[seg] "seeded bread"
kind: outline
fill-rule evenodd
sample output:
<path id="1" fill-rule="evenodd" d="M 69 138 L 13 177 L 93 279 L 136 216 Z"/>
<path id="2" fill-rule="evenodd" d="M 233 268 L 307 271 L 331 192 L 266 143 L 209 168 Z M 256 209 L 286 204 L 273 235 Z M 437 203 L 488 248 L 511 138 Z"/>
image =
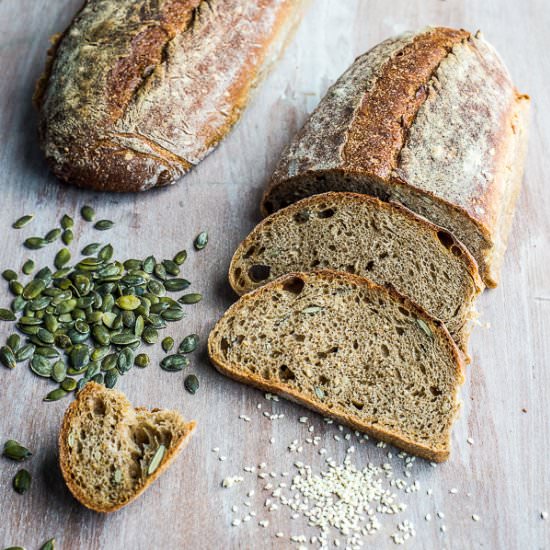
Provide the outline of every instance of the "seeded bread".
<path id="1" fill-rule="evenodd" d="M 35 98 L 39 111 L 39 131 L 42 147 L 55 174 L 63 180 L 79 186 L 111 191 L 140 191 L 173 183 L 208 154 L 229 131 L 239 118 L 249 99 L 250 93 L 282 51 L 299 20 L 304 6 L 303 0 L 87 0 L 67 29 L 54 38 L 45 73 L 38 82 Z"/>
<path id="2" fill-rule="evenodd" d="M 229 271 L 229 281 L 234 290 L 241 295 L 289 272 L 329 268 L 364 276 L 381 285 L 390 285 L 417 303 L 433 316 L 442 320 L 462 351 L 466 351 L 474 302 L 483 287 L 475 261 L 466 249 L 451 234 L 395 203 L 386 203 L 366 195 L 347 193 L 326 193 L 304 199 L 264 219 L 245 239 L 234 254 Z"/>
<path id="3" fill-rule="evenodd" d="M 281 157 L 262 202 L 263 214 L 269 214 L 305 196 L 328 191 L 350 191 L 371 194 L 383 199 L 397 201 L 436 224 L 449 230 L 467 247 L 478 263 L 483 279 L 488 286 L 496 286 L 522 176 L 527 136 L 529 98 L 516 90 L 508 72 L 495 50 L 478 34 L 473 35 L 466 31 L 437 27 L 402 35 L 385 41 L 357 59 L 332 87 Z"/>
<path id="4" fill-rule="evenodd" d="M 459 351 L 443 324 L 433 319 L 420 308 L 394 290 L 381 287 L 362 277 L 326 270 L 313 273 L 288 274 L 245 295 L 226 312 L 211 332 L 208 343 L 209 357 L 220 372 L 239 381 L 288 398 L 419 456 L 436 461 L 446 460 L 449 456 L 451 427 L 458 409 L 458 391 L 463 379 L 463 365 Z"/>
<path id="5" fill-rule="evenodd" d="M 156 409 L 150 411 L 140 408 L 133 408 L 123 393 L 109 389 L 90 381 L 78 394 L 65 413 L 59 438 L 59 457 L 62 474 L 69 489 L 76 499 L 85 506 L 97 512 L 112 512 L 124 506 L 136 498 L 164 471 L 187 442 L 195 427 L 195 421 L 186 423 L 178 412 Z M 149 472 L 151 463 L 161 444 L 167 449 L 155 470 Z"/>

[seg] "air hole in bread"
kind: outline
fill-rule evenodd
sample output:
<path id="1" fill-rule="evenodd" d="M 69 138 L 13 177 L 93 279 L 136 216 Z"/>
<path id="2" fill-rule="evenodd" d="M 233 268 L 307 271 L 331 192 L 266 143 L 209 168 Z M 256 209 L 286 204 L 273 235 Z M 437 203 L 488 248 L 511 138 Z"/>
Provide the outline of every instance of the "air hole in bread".
<path id="1" fill-rule="evenodd" d="M 319 211 L 318 213 L 318 217 L 322 219 L 326 219 L 334 216 L 335 214 L 335 210 L 331 208 L 327 208 L 327 209 Z"/>
<path id="2" fill-rule="evenodd" d="M 247 259 L 251 257 L 254 254 L 255 250 L 255 246 L 253 245 L 248 249 L 244 255 L 244 258 Z"/>
<path id="3" fill-rule="evenodd" d="M 410 313 L 409 312 L 407 309 L 400 306 L 399 305 L 398 309 L 403 316 L 408 317 Z"/>
<path id="4" fill-rule="evenodd" d="M 321 375 L 318 380 L 319 380 L 319 384 L 327 386 L 328 384 L 329 386 L 330 381 L 326 376 L 322 375 Z"/>
<path id="5" fill-rule="evenodd" d="M 299 224 L 305 223 L 309 221 L 311 215 L 309 210 L 303 210 L 301 211 L 296 213 L 293 217 L 295 222 Z"/>
<path id="6" fill-rule="evenodd" d="M 442 392 L 438 387 L 434 386 L 430 386 L 430 391 L 434 396 L 438 396 L 442 395 Z"/>
<path id="7" fill-rule="evenodd" d="M 385 344 L 381 344 L 380 348 L 383 356 L 385 357 L 389 357 L 390 354 L 388 346 Z"/>
<path id="8" fill-rule="evenodd" d="M 404 328 L 399 326 L 396 326 L 395 329 L 396 333 L 400 336 L 402 336 L 405 332 Z"/>
<path id="9" fill-rule="evenodd" d="M 104 401 L 101 399 L 94 399 L 93 404 L 93 410 L 94 414 L 100 416 L 104 416 L 106 412 L 106 407 Z"/>
<path id="10" fill-rule="evenodd" d="M 304 342 L 305 340 L 305 336 L 300 334 L 294 334 L 294 339 L 299 342 Z"/>
<path id="11" fill-rule="evenodd" d="M 273 213 L 274 209 L 273 204 L 271 201 L 266 201 L 264 204 L 264 205 L 266 212 L 271 213 Z"/>
<path id="12" fill-rule="evenodd" d="M 379 259 L 384 259 L 389 256 L 389 253 L 386 251 L 383 252 L 379 254 Z"/>
<path id="13" fill-rule="evenodd" d="M 221 340 L 220 347 L 222 352 L 224 356 L 227 356 L 227 351 L 229 350 L 230 346 L 229 342 L 228 342 L 227 338 L 223 337 Z"/>
<path id="14" fill-rule="evenodd" d="M 440 241 L 442 245 L 449 249 L 454 245 L 454 239 L 452 235 L 445 231 L 442 230 L 438 231 L 437 236 Z"/>
<path id="15" fill-rule="evenodd" d="M 238 266 L 235 270 L 235 278 L 241 280 L 242 269 L 239 267 Z"/>
<path id="16" fill-rule="evenodd" d="M 348 273 L 355 274 L 356 271 L 355 266 L 351 265 L 347 265 L 346 268 L 345 268 Z"/>
<path id="17" fill-rule="evenodd" d="M 287 365 L 281 365 L 279 368 L 279 379 L 282 381 L 286 381 L 295 380 L 295 376 L 291 369 L 289 369 Z"/>
<path id="18" fill-rule="evenodd" d="M 320 264 L 321 263 L 319 259 L 316 259 L 310 263 L 310 267 L 313 268 L 318 267 Z"/>
<path id="19" fill-rule="evenodd" d="M 299 277 L 293 277 L 283 283 L 282 289 L 287 292 L 291 293 L 295 295 L 299 295 L 303 291 L 305 284 L 303 280 Z"/>
<path id="20" fill-rule="evenodd" d="M 248 274 L 251 280 L 256 283 L 264 281 L 270 276 L 271 267 L 266 265 L 258 264 L 254 264 L 248 269 Z"/>
<path id="21" fill-rule="evenodd" d="M 352 404 L 356 409 L 361 410 L 364 408 L 364 403 L 361 403 L 354 400 L 352 400 Z"/>
<path id="22" fill-rule="evenodd" d="M 365 268 L 367 272 L 368 271 L 371 271 L 373 269 L 375 262 L 372 260 L 368 262 Z"/>
<path id="23" fill-rule="evenodd" d="M 451 251 L 456 257 L 460 257 L 463 255 L 462 251 L 458 246 L 454 245 L 451 247 Z"/>

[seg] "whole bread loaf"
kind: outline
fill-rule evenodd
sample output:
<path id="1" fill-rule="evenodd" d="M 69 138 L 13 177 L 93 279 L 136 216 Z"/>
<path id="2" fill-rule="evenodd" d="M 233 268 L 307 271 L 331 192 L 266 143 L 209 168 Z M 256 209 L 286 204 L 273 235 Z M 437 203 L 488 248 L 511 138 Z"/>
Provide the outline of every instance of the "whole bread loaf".
<path id="1" fill-rule="evenodd" d="M 59 436 L 59 460 L 63 478 L 74 497 L 85 506 L 97 512 L 112 512 L 124 506 L 139 496 L 169 465 L 187 442 L 195 427 L 195 422 L 185 422 L 177 411 L 154 409 L 150 411 L 142 408 L 134 409 L 122 392 L 108 389 L 99 384 L 88 382 L 73 401 L 66 411 Z"/>
<path id="2" fill-rule="evenodd" d="M 385 200 L 395 200 L 450 231 L 468 248 L 477 261 L 484 281 L 489 286 L 496 285 L 522 175 L 526 145 L 529 98 L 516 90 L 505 67 L 497 53 L 479 34 L 473 35 L 466 31 L 437 27 L 402 35 L 385 41 L 357 59 L 333 86 L 281 157 L 262 202 L 263 214 L 268 214 L 305 196 L 328 191 L 351 191 L 376 195 Z"/>
<path id="3" fill-rule="evenodd" d="M 210 334 L 208 344 L 209 356 L 219 371 L 234 379 L 283 396 L 422 457 L 437 461 L 447 460 L 449 454 L 451 427 L 459 407 L 458 392 L 463 379 L 463 365 L 459 351 L 443 324 L 433 319 L 420 308 L 393 290 L 381 287 L 362 277 L 331 271 L 289 274 L 247 294 L 227 310 Z"/>
<path id="4" fill-rule="evenodd" d="M 251 91 L 280 53 L 301 15 L 305 0 L 92 0 L 87 0 L 67 29 L 54 38 L 45 73 L 37 84 L 35 102 L 39 110 L 39 131 L 42 147 L 55 174 L 61 179 L 80 186 L 112 191 L 139 191 L 172 183 L 206 156 L 230 130 L 246 105 Z"/>
<path id="5" fill-rule="evenodd" d="M 243 241 L 234 254 L 229 271 L 229 283 L 238 294 L 243 294 L 289 272 L 318 270 L 328 268 L 364 276 L 381 285 L 390 285 L 417 303 L 433 316 L 443 321 L 460 348 L 466 353 L 474 302 L 483 287 L 475 261 L 463 245 L 450 234 L 398 204 L 384 202 L 366 195 L 347 193 L 325 193 L 304 199 L 279 211 L 264 219 Z"/>

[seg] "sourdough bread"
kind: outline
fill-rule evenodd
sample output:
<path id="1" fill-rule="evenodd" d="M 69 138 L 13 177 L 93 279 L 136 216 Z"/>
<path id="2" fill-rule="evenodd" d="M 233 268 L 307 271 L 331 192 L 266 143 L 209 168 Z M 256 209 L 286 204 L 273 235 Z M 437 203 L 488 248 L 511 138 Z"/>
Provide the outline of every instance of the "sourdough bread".
<path id="1" fill-rule="evenodd" d="M 42 147 L 55 174 L 61 179 L 80 186 L 112 191 L 138 191 L 173 183 L 208 154 L 229 131 L 247 104 L 251 92 L 283 49 L 299 20 L 305 0 L 160 0 L 153 2 L 142 0 L 88 0 L 64 32 L 54 38 L 45 73 L 38 83 L 35 98 L 39 111 L 39 130 Z"/>
<path id="2" fill-rule="evenodd" d="M 123 393 L 89 381 L 78 394 L 65 413 L 59 438 L 59 462 L 64 479 L 73 496 L 85 506 L 97 512 L 112 512 L 124 506 L 136 498 L 165 470 L 188 440 L 195 427 L 195 422 L 186 423 L 178 412 L 155 409 L 151 411 L 140 408 L 134 409 Z M 164 452 L 158 450 L 162 444 Z"/>
<path id="3" fill-rule="evenodd" d="M 417 303 L 433 316 L 443 321 L 461 349 L 466 352 L 474 301 L 483 287 L 475 261 L 464 247 L 452 235 L 399 205 L 387 203 L 366 195 L 347 193 L 326 193 L 304 199 L 264 219 L 243 241 L 233 256 L 229 271 L 229 281 L 234 290 L 241 295 L 286 273 L 328 268 L 364 276 L 381 285 L 390 285 Z"/>
<path id="4" fill-rule="evenodd" d="M 523 171 L 527 134 L 529 98 L 516 90 L 500 57 L 479 33 L 436 27 L 386 40 L 358 58 L 332 87 L 281 157 L 262 202 L 263 214 L 269 214 L 303 197 L 327 191 L 350 191 L 371 194 L 383 199 L 397 201 L 453 233 L 467 247 L 478 263 L 483 279 L 488 286 L 496 286 Z"/>
<path id="5" fill-rule="evenodd" d="M 245 295 L 228 310 L 212 330 L 208 343 L 209 357 L 220 372 L 239 381 L 286 397 L 348 425 L 430 460 L 443 461 L 449 456 L 451 427 L 458 409 L 458 391 L 463 379 L 463 366 L 459 351 L 443 324 L 433 319 L 420 308 L 394 290 L 381 287 L 362 277 L 330 271 L 289 274 Z"/>

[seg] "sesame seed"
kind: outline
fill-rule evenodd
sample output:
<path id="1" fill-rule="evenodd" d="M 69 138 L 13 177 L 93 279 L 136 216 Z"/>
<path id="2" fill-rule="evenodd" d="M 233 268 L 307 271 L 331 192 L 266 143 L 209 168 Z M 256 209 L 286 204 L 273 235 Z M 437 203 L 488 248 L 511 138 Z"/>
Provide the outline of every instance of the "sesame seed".
<path id="1" fill-rule="evenodd" d="M 430 522 L 432 518 L 431 513 L 430 515 L 429 513 L 425 515 L 425 520 L 429 522 L 429 520 Z"/>
<path id="2" fill-rule="evenodd" d="M 458 492 L 459 491 L 455 488 L 451 488 L 449 492 L 451 494 L 457 494 Z"/>
<path id="3" fill-rule="evenodd" d="M 212 452 L 217 453 L 219 452 L 219 447 L 214 447 L 212 450 Z"/>
<path id="4" fill-rule="evenodd" d="M 548 518 L 548 512 L 546 511 L 542 511 L 541 514 L 540 513 L 542 519 L 545 520 Z"/>
<path id="5" fill-rule="evenodd" d="M 304 416 L 303 416 L 299 418 L 299 422 L 302 423 L 307 423 L 308 419 L 308 417 Z"/>
<path id="6" fill-rule="evenodd" d="M 444 519 L 445 515 L 443 512 L 437 512 L 437 514 L 438 518 L 443 519 Z"/>
<path id="7" fill-rule="evenodd" d="M 467 439 L 467 443 L 470 445 L 473 445 L 474 443 L 474 441 L 472 437 L 468 437 Z"/>
<path id="8" fill-rule="evenodd" d="M 443 533 L 447 532 L 445 531 L 447 530 L 445 525 L 443 525 L 440 527 L 440 531 Z"/>
<path id="9" fill-rule="evenodd" d="M 278 538 L 280 538 L 284 537 L 284 536 L 283 532 L 278 532 L 274 535 Z"/>
<path id="10" fill-rule="evenodd" d="M 269 521 L 267 520 L 261 520 L 260 522 L 259 520 L 259 525 L 262 527 L 266 528 L 269 524 Z"/>
<path id="11" fill-rule="evenodd" d="M 225 461 L 227 457 L 222 455 L 223 456 L 219 456 L 219 460 L 221 461 Z"/>
<path id="12" fill-rule="evenodd" d="M 235 518 L 232 522 L 232 526 L 237 526 L 241 524 L 241 520 L 237 518 Z"/>
<path id="13" fill-rule="evenodd" d="M 229 488 L 236 484 L 241 482 L 243 481 L 243 477 L 237 476 L 231 476 L 233 477 L 228 477 L 224 479 L 223 478 L 222 485 L 224 488 Z"/>
<path id="14" fill-rule="evenodd" d="M 480 516 L 476 514 L 472 514 L 472 516 L 471 516 L 473 521 L 478 522 L 480 520 Z"/>

